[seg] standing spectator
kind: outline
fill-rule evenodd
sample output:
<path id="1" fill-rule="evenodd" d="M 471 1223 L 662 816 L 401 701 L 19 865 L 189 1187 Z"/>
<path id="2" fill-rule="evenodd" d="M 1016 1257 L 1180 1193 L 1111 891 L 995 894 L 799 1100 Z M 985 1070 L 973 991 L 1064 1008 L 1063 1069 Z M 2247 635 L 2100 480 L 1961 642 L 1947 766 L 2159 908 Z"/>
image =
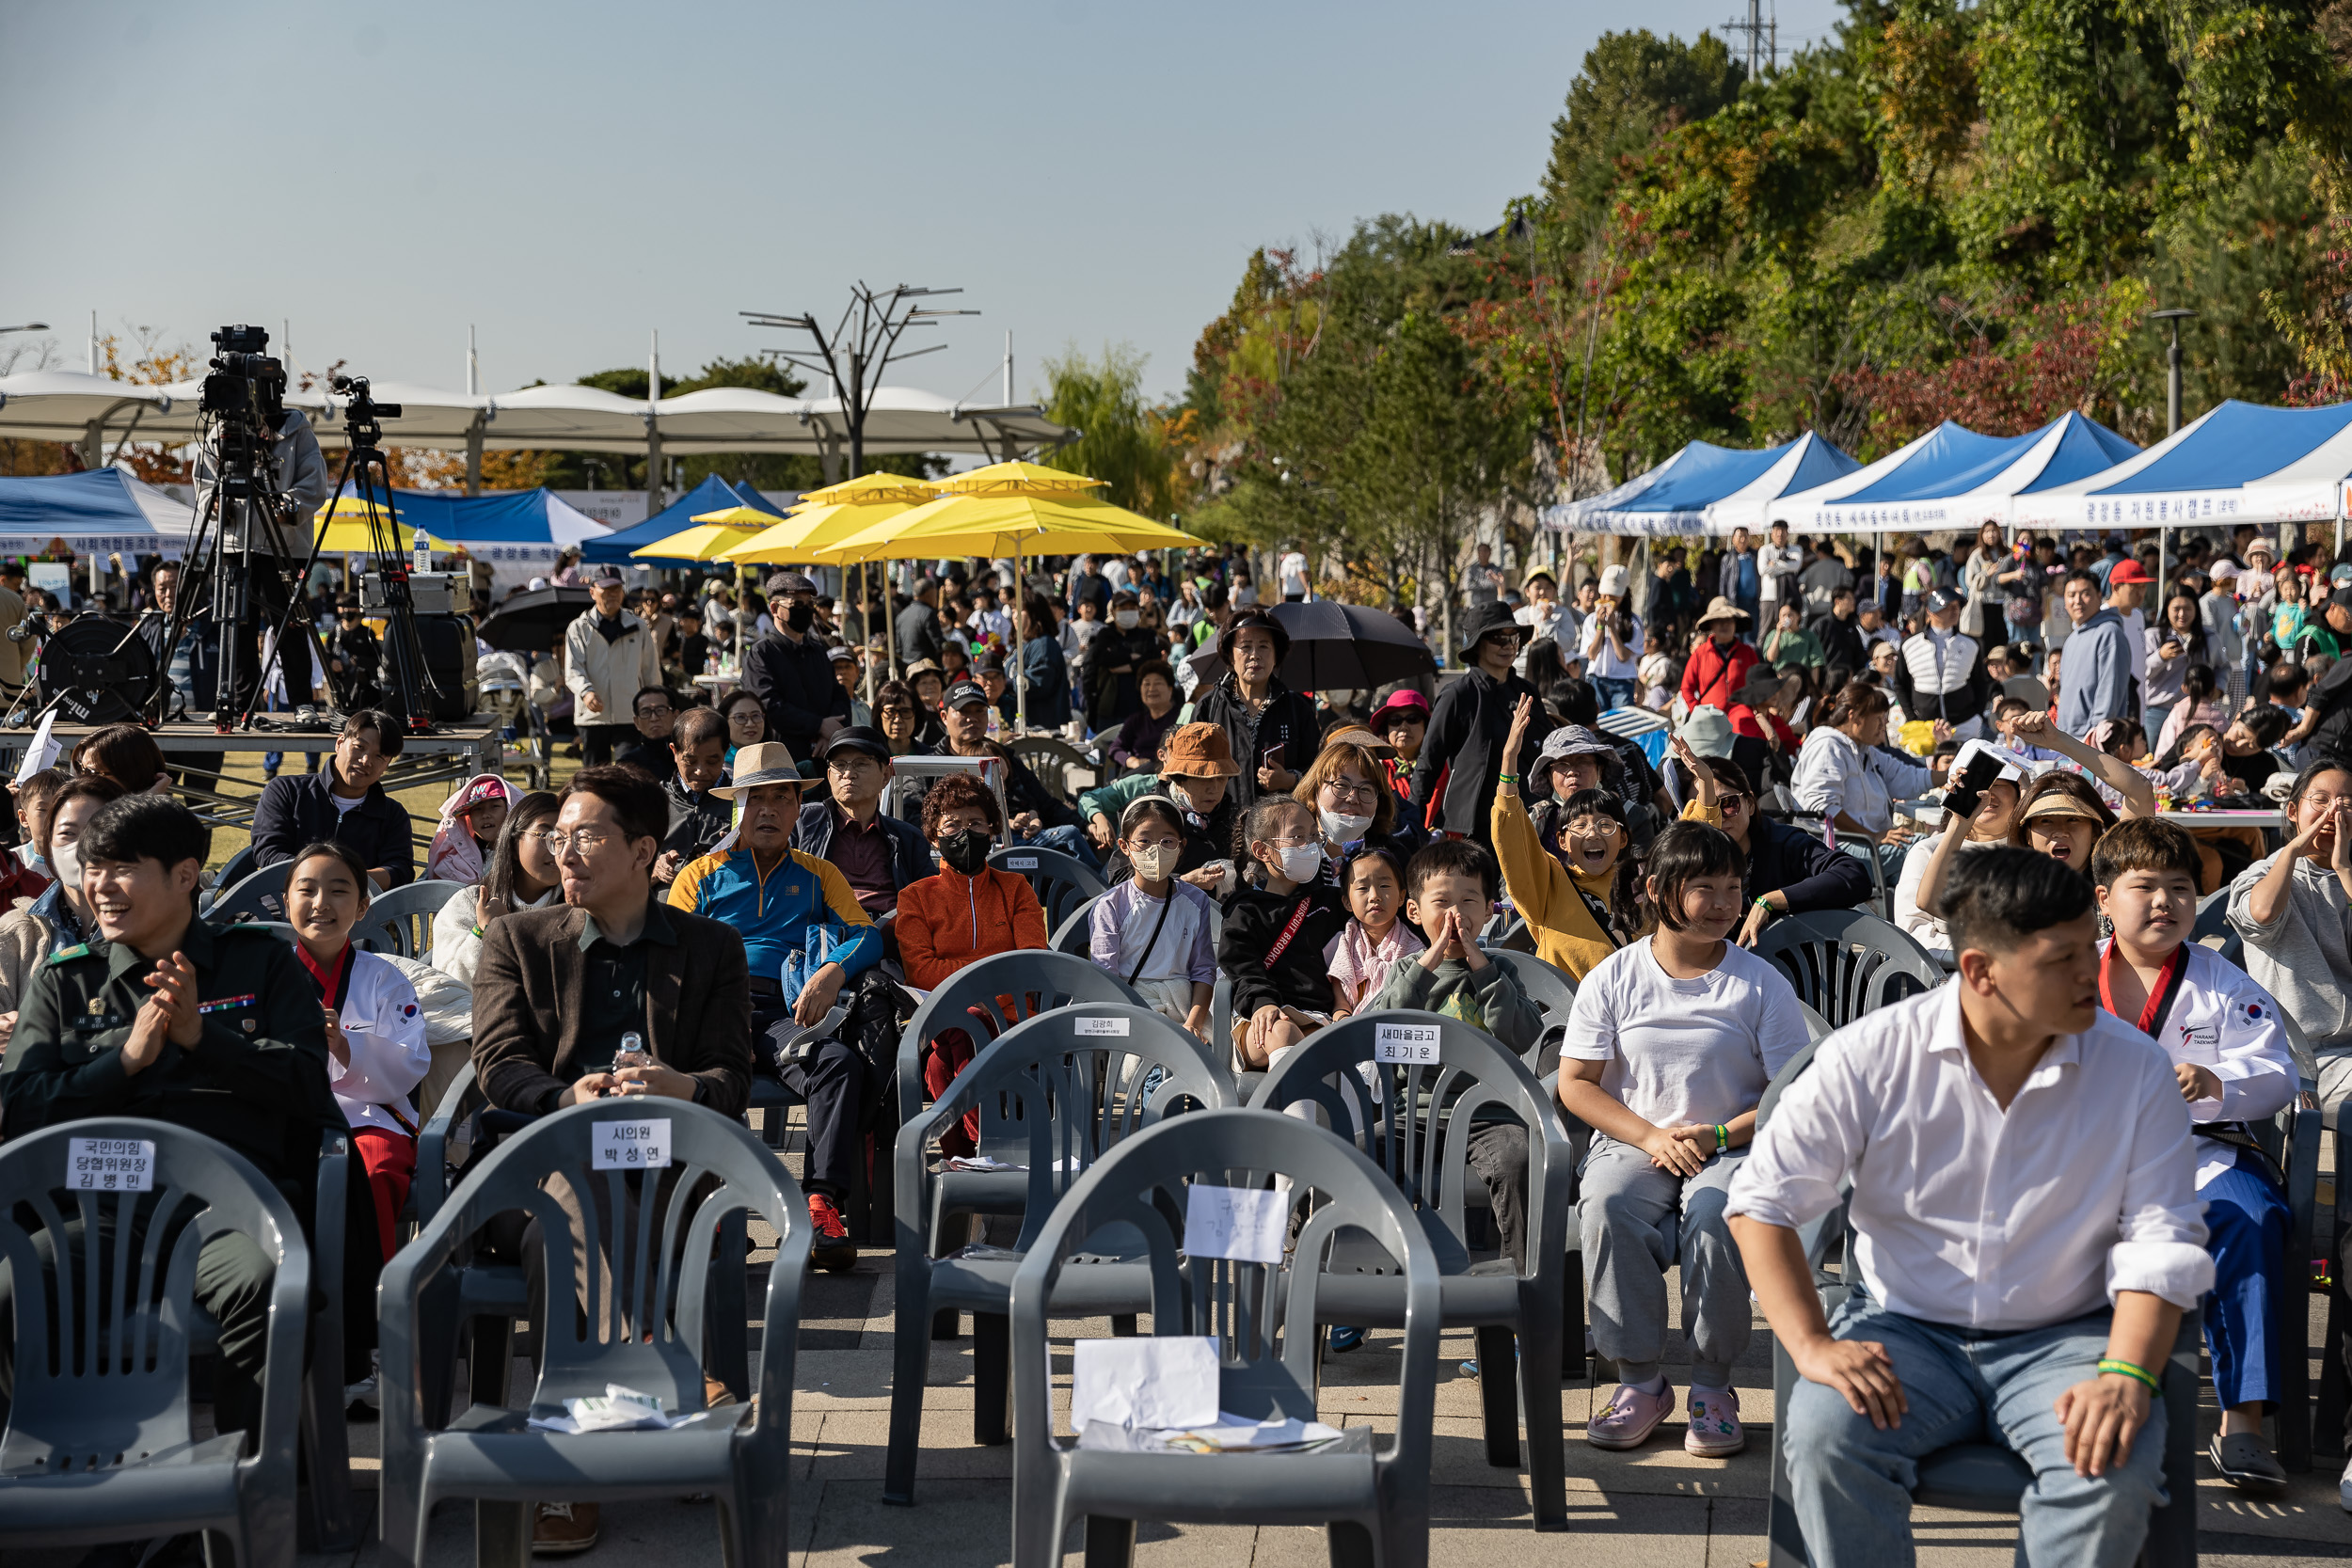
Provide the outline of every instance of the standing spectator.
<path id="1" fill-rule="evenodd" d="M 381 780 L 405 745 L 403 730 L 388 713 L 362 709 L 346 717 L 330 766 L 317 772 L 270 781 L 257 804 L 251 840 L 258 867 L 288 861 L 304 846 L 331 838 L 351 846 L 361 857 L 378 889 L 388 889 L 413 879 L 414 847 L 407 811 L 383 789 Z"/>
<path id="2" fill-rule="evenodd" d="M 1603 568 L 1593 610 L 1584 620 L 1578 646 L 1589 678 L 1608 708 L 1625 707 L 1633 704 L 1640 662 L 1645 649 L 1645 627 L 1625 601 L 1629 572 L 1623 565 L 1613 565 Z"/>
<path id="3" fill-rule="evenodd" d="M 1804 569 L 1800 579 L 1803 594 L 1803 620 L 1817 618 L 1830 613 L 1836 592 L 1841 588 L 1851 589 L 1854 582 L 1853 573 L 1837 556 L 1831 539 L 1825 536 L 1816 542 L 1814 559 Z"/>
<path id="4" fill-rule="evenodd" d="M 1281 556 L 1278 564 L 1278 577 L 1285 602 L 1304 602 L 1311 594 L 1310 564 L 1304 553 L 1295 548 Z"/>
<path id="5" fill-rule="evenodd" d="M 380 646 L 374 631 L 365 624 L 358 599 L 347 594 L 337 602 L 335 622 L 326 637 L 328 686 L 335 704 L 346 710 L 376 705 L 382 700 Z M 164 596 L 163 586 L 167 574 L 176 585 L 177 567 L 158 568 L 159 599 Z"/>
<path id="6" fill-rule="evenodd" d="M 1074 683 L 1050 603 L 1043 594 L 1032 592 L 1021 600 L 1015 626 L 1021 639 L 1020 670 L 1027 684 L 1026 705 L 1029 722 L 1034 727 L 1059 728 L 1073 718 Z"/>
<path id="7" fill-rule="evenodd" d="M 2145 631 L 2147 681 L 2143 693 L 2142 721 L 2150 736 L 2162 735 L 2173 708 L 2183 700 L 2183 681 L 2189 668 L 2202 665 L 2210 673 L 2218 669 L 2210 648 L 2198 598 L 2186 592 L 2176 593 L 2166 604 L 2163 623 Z"/>
<path id="8" fill-rule="evenodd" d="M 2143 606 L 2153 583 L 2153 574 L 2137 560 L 2119 559 L 2111 566 L 2106 578 L 2106 604 L 2120 618 L 2126 633 L 2126 646 L 2131 657 L 2131 674 L 2138 689 L 2144 692 L 2147 683 L 2148 645 L 2145 635 L 2147 628 Z"/>
<path id="9" fill-rule="evenodd" d="M 2073 625 L 2066 642 L 2061 665 L 2057 719 L 2058 727 L 2070 736 L 2085 736 L 2101 721 L 2130 714 L 2137 704 L 2130 635 L 2118 610 L 2101 605 L 2098 580 L 2090 571 L 2077 569 L 2066 577 L 2064 593 L 2067 613 Z"/>
<path id="10" fill-rule="evenodd" d="M 1726 597 L 1717 596 L 1694 626 L 1700 638 L 1685 662 L 1679 694 L 1687 709 L 1707 705 L 1725 709 L 1757 661 L 1757 650 L 1741 638 L 1740 624 L 1747 615 Z"/>
<path id="11" fill-rule="evenodd" d="M 1716 594 L 1731 601 L 1746 613 L 1752 626 L 1758 624 L 1761 590 L 1758 557 L 1747 527 L 1734 528 L 1729 547 L 1722 555 Z"/>
<path id="12" fill-rule="evenodd" d="M 1225 733 L 1238 771 L 1230 793 L 1238 818 L 1263 795 L 1288 795 L 1320 750 L 1320 726 L 1311 697 L 1290 690 L 1276 674 L 1291 644 L 1288 634 L 1268 613 L 1254 611 L 1235 617 L 1217 641 L 1218 657 L 1225 670 L 1194 704 L 1193 720 L 1219 726 Z"/>
<path id="13" fill-rule="evenodd" d="M 1759 580 L 1759 614 L 1767 623 L 1776 618 L 1777 604 L 1800 600 L 1799 578 L 1804 566 L 1803 552 L 1790 543 L 1788 523 L 1775 520 L 1769 525 L 1768 543 L 1756 551 Z"/>
<path id="14" fill-rule="evenodd" d="M 1136 594 L 1123 589 L 1114 596 L 1111 626 L 1095 639 L 1089 652 L 1087 685 L 1087 720 L 1091 730 L 1107 729 L 1122 721 L 1137 706 L 1137 673 L 1157 657 L 1159 642 L 1143 622 Z"/>
<path id="15" fill-rule="evenodd" d="M 616 745 L 634 730 L 629 711 L 634 693 L 660 684 L 660 649 L 650 626 L 624 608 L 625 585 L 617 569 L 599 567 L 591 584 L 594 606 L 569 625 L 564 637 L 565 682 L 576 699 L 575 718 L 583 766 L 596 766 L 612 761 Z"/>
<path id="16" fill-rule="evenodd" d="M 1971 739 L 1982 733 L 1991 686 L 1979 641 L 1957 629 L 1964 610 L 1959 595 L 1951 589 L 1932 589 L 1925 598 L 1926 626 L 1902 643 L 1895 674 L 1896 693 L 1909 721 L 1942 721 L 1958 739 Z"/>
<path id="17" fill-rule="evenodd" d="M 797 757 L 813 755 L 828 718 L 847 721 L 850 716 L 849 695 L 837 679 L 824 643 L 814 634 L 816 585 L 802 573 L 779 572 L 766 583 L 772 628 L 746 651 L 742 660 L 743 689 L 759 701 L 767 719 L 766 738 L 781 742 Z"/>
<path id="18" fill-rule="evenodd" d="M 1669 546 L 1661 556 L 1653 551 L 1653 575 L 1650 586 L 1650 621 L 1660 651 L 1678 643 L 1688 618 L 1694 610 L 1692 575 L 1685 566 L 1686 553 L 1681 546 Z"/>
<path id="19" fill-rule="evenodd" d="M 2010 641 L 2041 641 L 2050 583 L 2058 569 L 2055 538 L 2029 539 L 2021 533 L 2018 544 L 1994 578 L 2006 595 L 2003 612 Z"/>
<path id="20" fill-rule="evenodd" d="M 1475 547 L 1473 562 L 1464 569 L 1463 580 L 1467 608 L 1473 611 L 1487 605 L 1500 602 L 1505 584 L 1504 572 L 1492 561 L 1492 546 L 1481 541 Z"/>
<path id="21" fill-rule="evenodd" d="M 2198 599 L 2200 617 L 2212 665 L 2228 698 L 2231 710 L 2243 704 L 2249 688 L 2248 645 L 2238 610 L 2236 590 L 2241 573 L 2237 562 L 2224 556 L 2212 564 L 2212 586 Z"/>
<path id="22" fill-rule="evenodd" d="M 1802 626 L 1798 606 L 1784 602 L 1778 609 L 1776 624 L 1762 637 L 1761 651 L 1763 659 L 1778 669 L 1799 666 L 1817 672 L 1824 666 L 1826 655 L 1819 639 Z"/>
<path id="23" fill-rule="evenodd" d="M 1867 667 L 1867 636 L 1861 622 L 1854 590 L 1846 589 L 1834 595 L 1830 613 L 1814 621 L 1808 628 L 1820 649 L 1822 667 L 1856 673 Z"/>
<path id="24" fill-rule="evenodd" d="M 1095 608 L 1094 619 L 1099 623 L 1104 619 L 1112 589 L 1111 583 L 1097 569 L 1095 558 L 1089 555 L 1079 558 L 1070 577 L 1068 603 L 1073 618 L 1083 613 L 1085 605 L 1092 604 Z"/>
<path id="25" fill-rule="evenodd" d="M 937 660 L 942 657 L 945 646 L 938 607 L 938 589 L 935 580 L 926 577 L 917 581 L 911 602 L 898 611 L 896 625 L 897 655 L 903 668 L 923 660 Z"/>
<path id="26" fill-rule="evenodd" d="M 1474 840 L 1491 854 L 1493 846 L 1490 819 L 1499 782 L 1524 774 L 1536 752 L 1524 743 L 1518 755 L 1508 754 L 1504 747 L 1518 703 L 1539 695 L 1512 671 L 1521 632 L 1508 609 L 1498 603 L 1469 613 L 1460 641 L 1468 673 L 1440 689 L 1413 776 L 1414 827 Z"/>
<path id="27" fill-rule="evenodd" d="M 1979 529 L 1977 545 L 1962 572 L 1962 583 L 1966 598 L 1960 629 L 1977 640 L 1980 647 L 1999 646 L 2010 640 L 2003 609 L 2005 595 L 1999 579 L 2008 567 L 2008 552 L 1999 522 L 1986 521 Z"/>

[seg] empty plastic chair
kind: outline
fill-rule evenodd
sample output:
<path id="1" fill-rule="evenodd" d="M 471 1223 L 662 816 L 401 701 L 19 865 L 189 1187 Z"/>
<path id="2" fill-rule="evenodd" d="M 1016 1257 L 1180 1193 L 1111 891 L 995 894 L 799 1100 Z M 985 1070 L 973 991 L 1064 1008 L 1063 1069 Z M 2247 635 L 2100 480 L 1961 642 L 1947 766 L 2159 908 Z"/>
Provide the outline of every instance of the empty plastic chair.
<path id="1" fill-rule="evenodd" d="M 1560 1046 L 1576 996 L 1576 985 L 1562 970 L 1530 953 L 1490 945 L 1484 948 L 1488 958 L 1503 966 L 1518 983 L 1521 990 L 1543 1017 L 1544 1028 L 1535 1046 L 1521 1057 L 1533 1071 L 1540 1075 L 1557 1069 Z"/>
<path id="2" fill-rule="evenodd" d="M 90 1118 L 22 1136 L 0 1148 L 0 1252 L 13 1275 L 15 1388 L 0 1452 L 0 1538 L 15 1548 L 79 1546 L 204 1530 L 244 1568 L 291 1568 L 295 1554 L 296 1443 L 311 1259 L 297 1221 L 283 1196 L 241 1157 L 208 1137 L 174 1126 L 132 1118 Z M 234 1234 L 249 1238 L 273 1266 L 253 1456 L 240 1459 L 244 1433 L 195 1438 L 189 1391 L 198 1256 L 209 1242 Z M 114 1181 L 149 1182 L 150 1191 L 103 1190 L 107 1168 L 91 1161 L 111 1162 Z M 49 1291 L 40 1289 L 44 1259 L 56 1259 Z"/>
<path id="3" fill-rule="evenodd" d="M 1565 1528 L 1566 1510 L 1560 1389 L 1564 1344 L 1564 1264 L 1574 1201 L 1574 1157 L 1557 1103 L 1520 1059 L 1490 1036 L 1456 1019 L 1397 1009 L 1354 1016 L 1309 1037 L 1271 1069 L 1250 1101 L 1253 1109 L 1275 1111 L 1304 1102 L 1319 1106 L 1330 1129 L 1362 1148 L 1418 1213 L 1442 1276 L 1441 1324 L 1475 1328 L 1488 1464 L 1515 1467 L 1519 1462 L 1518 1417 L 1511 1387 L 1515 1372 L 1525 1405 L 1534 1522 L 1538 1529 Z M 1514 1121 L 1526 1132 L 1525 1272 L 1507 1257 L 1473 1262 L 1465 1238 L 1465 1190 L 1482 1180 L 1468 1165 L 1473 1132 Z M 1403 1322 L 1406 1295 L 1391 1253 L 1345 1236 L 1333 1248 L 1312 1307 L 1318 1323 L 1392 1328 Z"/>
<path id="4" fill-rule="evenodd" d="M 1326 1526 L 1333 1562 L 1419 1568 L 1427 1561 L 1431 1432 L 1442 1284 L 1429 1232 L 1398 1189 L 1353 1146 L 1300 1119 L 1248 1109 L 1177 1116 L 1128 1139 L 1075 1183 L 1047 1219 L 1014 1275 L 1011 1291 L 1015 1403 L 1013 1561 L 1017 1568 L 1059 1568 L 1073 1523 L 1085 1519 L 1087 1560 L 1100 1568 L 1124 1568 L 1140 1521 Z M 1384 1442 L 1359 1427 L 1319 1450 L 1233 1458 L 1183 1452 L 1111 1451 L 1055 1433 L 1048 1331 L 1065 1273 L 1111 1228 L 1140 1237 L 1147 1256 L 1153 1335 L 1211 1338 L 1217 1362 L 1217 1408 L 1247 1418 L 1314 1418 L 1321 1296 L 1336 1276 L 1324 1271 L 1343 1231 L 1362 1235 L 1390 1257 L 1405 1331 L 1394 1436 Z M 1224 1249 L 1272 1260 L 1210 1256 L 1211 1240 L 1186 1223 L 1197 1183 L 1207 1204 L 1266 1222 Z"/>
<path id="5" fill-rule="evenodd" d="M 898 1113 L 903 1126 L 925 1103 L 921 1066 L 923 1049 L 952 1029 L 966 1032 L 977 1048 L 1025 1018 L 1078 1000 L 1149 1006 L 1141 995 L 1087 958 L 1056 951 L 1025 949 L 989 956 L 968 965 L 930 994 L 902 1035 L 897 1066 Z"/>
<path id="6" fill-rule="evenodd" d="M 898 1195 L 894 1369 L 885 1501 L 912 1503 L 934 1312 L 975 1314 L 975 1442 L 1004 1442 L 1008 1372 L 1007 1313 L 1012 1272 L 1061 1194 L 1117 1144 L 1178 1109 L 1226 1108 L 1236 1103 L 1231 1080 L 1200 1039 L 1148 1007 L 1083 1002 L 1031 1018 L 982 1050 L 937 1103 L 901 1128 L 895 1153 Z M 1128 1317 L 1149 1305 L 1149 1283 L 1139 1260 L 1139 1238 L 1107 1235 L 1092 1238 L 1086 1265 L 1065 1273 L 1055 1299 L 1057 1311 Z M 978 1117 L 977 1157 L 992 1169 L 927 1169 L 930 1148 L 937 1134 L 975 1111 Z M 1011 1247 L 961 1246 L 950 1225 L 971 1214 L 1021 1215 L 1023 1229 Z"/>
<path id="7" fill-rule="evenodd" d="M 216 924 L 246 920 L 280 923 L 286 919 L 285 890 L 293 865 L 289 860 L 257 870 L 219 895 L 203 911 L 203 918 Z"/>
<path id="8" fill-rule="evenodd" d="M 423 879 L 375 895 L 351 936 L 366 949 L 422 960 L 431 950 L 433 919 L 464 884 Z"/>
<path id="9" fill-rule="evenodd" d="M 1048 932 L 1058 930 L 1073 911 L 1085 903 L 1101 895 L 1108 890 L 1099 876 L 1075 858 L 1058 851 L 1033 846 L 1009 846 L 991 852 L 988 864 L 996 869 L 1025 875 L 1042 908 Z"/>
<path id="10" fill-rule="evenodd" d="M 787 1562 L 789 1428 L 800 1292 L 812 1237 L 800 1189 L 782 1166 L 740 1123 L 690 1101 L 635 1098 L 573 1105 L 513 1133 L 473 1167 L 418 1237 L 387 1264 L 381 1287 L 383 1410 L 383 1542 L 391 1561 L 421 1565 L 433 1504 L 452 1497 L 476 1499 L 478 1557 L 519 1568 L 528 1559 L 535 1500 L 665 1498 L 704 1490 L 718 1495 L 723 1558 L 735 1568 Z M 418 1337 L 431 1289 L 488 1223 L 517 1211 L 537 1219 L 549 1307 L 542 1316 L 540 1378 L 527 1407 L 482 1401 L 438 1427 L 423 1420 Z M 655 1397 L 668 1416 L 706 1411 L 706 1307 L 744 1316 L 741 1255 L 726 1244 L 750 1212 L 775 1228 L 780 1238 L 760 1313 L 765 1329 L 757 1397 L 748 1407 L 725 1407 L 680 1429 L 579 1433 L 535 1429 L 529 1422 L 567 1417 L 566 1400 L 603 1396 L 612 1383 Z M 560 1175 L 570 1187 L 587 1226 L 588 1258 L 576 1257 L 572 1225 L 547 1181 Z M 665 1186 L 653 1171 L 675 1171 Z"/>
<path id="11" fill-rule="evenodd" d="M 1857 910 L 1830 910 L 1788 915 L 1766 927 L 1757 942 L 1756 954 L 1772 961 L 1789 979 L 1800 1001 L 1816 1009 L 1832 1028 L 1842 1027 L 1871 1009 L 1943 985 L 1947 975 L 1909 933 L 1873 913 Z"/>

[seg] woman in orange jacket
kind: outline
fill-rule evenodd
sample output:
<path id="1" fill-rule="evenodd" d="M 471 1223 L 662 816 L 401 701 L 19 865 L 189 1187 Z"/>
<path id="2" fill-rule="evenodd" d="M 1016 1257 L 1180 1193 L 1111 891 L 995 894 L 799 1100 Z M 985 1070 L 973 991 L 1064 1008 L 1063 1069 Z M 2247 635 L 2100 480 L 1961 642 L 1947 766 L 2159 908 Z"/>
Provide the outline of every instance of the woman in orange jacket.
<path id="1" fill-rule="evenodd" d="M 993 793 L 971 775 L 951 775 L 933 784 L 924 800 L 922 828 L 946 865 L 939 874 L 908 885 L 899 895 L 895 927 L 907 984 L 920 990 L 932 990 L 972 961 L 996 953 L 1047 947 L 1044 914 L 1026 878 L 987 866 L 988 850 L 1003 823 Z M 944 1031 L 926 1049 L 922 1069 L 926 1092 L 935 1101 L 977 1053 L 972 1036 L 961 1030 Z M 942 1138 L 942 1148 L 950 1155 L 969 1155 L 977 1146 L 977 1111 Z M 1018 1000 L 1008 995 L 997 1000 L 1008 1016 L 1019 1016 Z M 989 1022 L 976 1010 L 977 1023 Z"/>

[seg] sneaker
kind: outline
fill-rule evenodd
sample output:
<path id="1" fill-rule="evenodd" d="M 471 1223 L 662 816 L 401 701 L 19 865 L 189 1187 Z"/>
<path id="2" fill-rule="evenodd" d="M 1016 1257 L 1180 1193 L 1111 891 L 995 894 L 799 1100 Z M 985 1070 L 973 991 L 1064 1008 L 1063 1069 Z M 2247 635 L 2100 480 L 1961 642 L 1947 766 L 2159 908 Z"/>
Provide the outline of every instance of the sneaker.
<path id="1" fill-rule="evenodd" d="M 1345 1354 L 1360 1347 L 1364 1342 L 1366 1332 L 1365 1328 L 1353 1326 L 1334 1326 L 1329 1330 L 1328 1350 L 1333 1354 Z"/>
<path id="2" fill-rule="evenodd" d="M 1670 1385 L 1654 1394 L 1629 1385 L 1619 1384 L 1607 1404 L 1588 1422 L 1587 1438 L 1589 1445 L 1609 1449 L 1631 1449 L 1639 1447 L 1648 1439 L 1659 1423 L 1675 1408 L 1675 1396 Z"/>
<path id="3" fill-rule="evenodd" d="M 812 1192 L 807 1196 L 807 1208 L 815 1233 L 810 1257 L 811 1266 L 830 1272 L 849 1272 L 854 1268 L 857 1259 L 856 1249 L 850 1238 L 847 1226 L 834 1198 L 826 1194 Z"/>
<path id="4" fill-rule="evenodd" d="M 537 1506 L 532 1543 L 533 1554 L 545 1556 L 572 1556 L 595 1547 L 600 1538 L 599 1504 L 548 1502 Z"/>
<path id="5" fill-rule="evenodd" d="M 381 1408 L 378 1375 L 372 1373 L 364 1379 L 345 1386 L 343 1392 L 347 1419 L 362 1421 L 375 1420 Z"/>
<path id="6" fill-rule="evenodd" d="M 1687 1453 L 1702 1457 L 1727 1457 L 1742 1450 L 1745 1445 L 1744 1430 L 1739 1417 L 1736 1392 L 1726 1388 L 1708 1388 L 1693 1385 L 1690 1392 L 1688 1428 L 1684 1447 Z"/>
<path id="7" fill-rule="evenodd" d="M 2286 1490 L 2288 1476 L 2256 1433 L 2222 1434 L 2217 1433 L 2208 1446 L 2207 1456 L 2220 1475 L 2233 1486 L 2252 1492 L 2274 1493 Z"/>
<path id="8" fill-rule="evenodd" d="M 714 1411 L 734 1406 L 738 1403 L 736 1397 L 723 1383 L 714 1377 L 705 1376 L 706 1409 Z"/>

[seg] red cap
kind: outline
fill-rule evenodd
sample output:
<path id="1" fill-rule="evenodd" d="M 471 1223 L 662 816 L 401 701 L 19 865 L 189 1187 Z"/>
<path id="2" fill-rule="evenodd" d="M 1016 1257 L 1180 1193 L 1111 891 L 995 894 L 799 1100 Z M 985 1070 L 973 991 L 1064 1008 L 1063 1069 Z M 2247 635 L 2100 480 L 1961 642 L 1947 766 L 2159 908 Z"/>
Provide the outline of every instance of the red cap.
<path id="1" fill-rule="evenodd" d="M 2135 560 L 2127 559 L 2119 562 L 2111 569 L 2108 578 L 2109 585 L 2120 584 L 2150 583 L 2153 580 L 2147 570 Z"/>

